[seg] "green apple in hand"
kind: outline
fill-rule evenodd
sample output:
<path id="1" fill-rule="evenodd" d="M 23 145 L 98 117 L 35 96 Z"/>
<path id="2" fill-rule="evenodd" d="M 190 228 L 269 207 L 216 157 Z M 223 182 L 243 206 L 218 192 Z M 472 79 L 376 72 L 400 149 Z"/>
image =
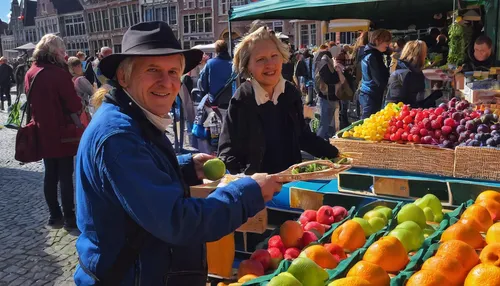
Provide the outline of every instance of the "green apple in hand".
<path id="1" fill-rule="evenodd" d="M 416 205 L 412 203 L 403 206 L 399 212 L 397 216 L 397 220 L 398 224 L 400 224 L 406 221 L 412 221 L 418 224 L 421 228 L 425 228 L 426 224 L 426 218 L 424 212 L 421 208 Z"/>
<path id="2" fill-rule="evenodd" d="M 362 218 L 356 217 L 355 217 L 351 220 L 358 222 L 361 226 L 364 232 L 366 237 L 368 237 L 374 233 L 375 233 L 375 231 L 371 225 L 368 221 Z"/>
<path id="3" fill-rule="evenodd" d="M 385 215 L 383 213 L 376 210 L 372 210 L 368 212 L 363 216 L 363 220 L 364 219 L 368 221 L 372 218 L 377 217 L 383 219 L 387 224 L 387 219 Z"/>

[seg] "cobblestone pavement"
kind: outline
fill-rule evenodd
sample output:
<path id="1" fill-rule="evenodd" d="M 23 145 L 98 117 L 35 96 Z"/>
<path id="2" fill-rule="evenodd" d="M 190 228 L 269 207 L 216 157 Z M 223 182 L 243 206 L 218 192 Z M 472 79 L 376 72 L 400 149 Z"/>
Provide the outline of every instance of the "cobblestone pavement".
<path id="1" fill-rule="evenodd" d="M 75 249 L 75 242 L 78 235 L 77 231 L 69 233 L 63 229 L 50 229 L 45 226 L 48 216 L 48 210 L 46 206 L 42 190 L 43 184 L 43 164 L 39 162 L 22 165 L 14 159 L 15 136 L 17 132 L 3 127 L 0 131 L 0 285 L 74 285 L 72 277 L 77 260 Z M 7 118 L 7 113 L 0 111 L 0 125 L 4 124 Z"/>

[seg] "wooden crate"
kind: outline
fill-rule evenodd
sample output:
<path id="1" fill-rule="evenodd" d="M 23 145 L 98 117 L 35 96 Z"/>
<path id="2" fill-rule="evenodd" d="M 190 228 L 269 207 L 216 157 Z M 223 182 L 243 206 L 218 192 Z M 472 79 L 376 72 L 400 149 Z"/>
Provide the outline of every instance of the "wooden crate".
<path id="1" fill-rule="evenodd" d="M 460 178 L 466 178 L 496 181 L 500 181 L 500 149 L 472 147 L 457 147 L 455 150 L 454 176 Z"/>
<path id="2" fill-rule="evenodd" d="M 385 142 L 378 142 L 337 138 L 331 138 L 330 143 L 338 148 L 342 152 L 351 152 L 360 153 L 360 155 L 353 159 L 353 166 L 370 168 L 387 169 L 444 176 L 453 176 L 454 168 L 454 159 L 455 155 L 454 150 L 435 147 L 435 146 L 415 144 L 404 144 Z"/>
<path id="3" fill-rule="evenodd" d="M 254 216 L 248 219 L 246 223 L 240 226 L 236 231 L 245 232 L 257 233 L 261 234 L 265 232 L 267 228 L 268 220 L 267 212 L 266 208 L 265 208 Z M 191 195 L 192 197 L 201 198 L 206 198 L 210 193 L 216 189 L 219 183 L 220 182 L 216 181 L 196 186 L 190 186 Z"/>

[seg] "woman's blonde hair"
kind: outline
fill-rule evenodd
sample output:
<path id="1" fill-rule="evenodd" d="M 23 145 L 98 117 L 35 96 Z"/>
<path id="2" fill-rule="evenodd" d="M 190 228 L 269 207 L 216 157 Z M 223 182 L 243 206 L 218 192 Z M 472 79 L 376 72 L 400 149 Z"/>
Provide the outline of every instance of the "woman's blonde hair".
<path id="1" fill-rule="evenodd" d="M 74 76 L 78 76 L 75 73 L 73 68 L 78 66 L 82 64 L 79 58 L 74 56 L 70 57 L 69 57 L 67 62 L 70 73 Z"/>
<path id="2" fill-rule="evenodd" d="M 65 45 L 63 40 L 59 37 L 54 34 L 45 34 L 37 44 L 33 53 L 32 57 L 34 62 L 41 63 L 45 63 L 52 64 L 64 67 L 66 64 L 63 59 L 59 58 L 57 52 L 61 49 L 65 49 Z"/>
<path id="3" fill-rule="evenodd" d="M 237 45 L 235 49 L 233 62 L 234 70 L 244 77 L 250 77 L 250 74 L 248 70 L 248 65 L 250 58 L 252 50 L 256 42 L 263 40 L 271 40 L 275 44 L 283 59 L 284 63 L 289 62 L 290 54 L 288 46 L 282 42 L 272 33 L 270 33 L 266 27 L 262 27 L 244 37 L 242 41 Z"/>
<path id="4" fill-rule="evenodd" d="M 407 42 L 402 51 L 400 58 L 400 60 L 413 64 L 417 68 L 421 69 L 424 67 L 428 49 L 426 43 L 420 40 L 412 41 Z"/>

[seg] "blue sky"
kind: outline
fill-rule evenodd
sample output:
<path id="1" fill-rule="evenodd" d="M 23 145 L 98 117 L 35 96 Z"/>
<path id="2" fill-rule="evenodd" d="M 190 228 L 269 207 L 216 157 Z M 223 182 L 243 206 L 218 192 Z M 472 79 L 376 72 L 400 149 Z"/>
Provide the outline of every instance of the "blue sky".
<path id="1" fill-rule="evenodd" d="M 11 0 L 0 0 L 0 19 L 5 22 L 9 21 L 8 20 L 8 15 L 10 12 L 10 6 Z"/>

